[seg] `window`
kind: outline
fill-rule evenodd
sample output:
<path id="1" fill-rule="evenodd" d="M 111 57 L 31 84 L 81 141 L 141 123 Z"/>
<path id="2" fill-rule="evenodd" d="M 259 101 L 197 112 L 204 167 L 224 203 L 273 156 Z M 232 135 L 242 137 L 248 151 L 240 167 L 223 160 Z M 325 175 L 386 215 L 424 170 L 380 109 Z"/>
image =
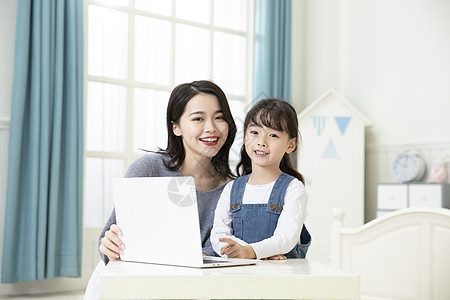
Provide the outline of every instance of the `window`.
<path id="1" fill-rule="evenodd" d="M 154 150 L 166 147 L 165 108 L 171 91 L 177 84 L 202 79 L 211 79 L 221 87 L 227 95 L 234 116 L 238 124 L 238 130 L 242 128 L 243 113 L 251 98 L 253 23 L 253 0 L 85 0 L 86 55 L 85 72 L 86 101 L 85 184 L 84 227 L 102 227 L 110 213 L 113 205 L 110 193 L 112 177 L 123 177 L 129 164 L 144 153 L 138 149 Z M 232 166 L 237 162 L 242 136 L 238 134 L 230 156 Z"/>

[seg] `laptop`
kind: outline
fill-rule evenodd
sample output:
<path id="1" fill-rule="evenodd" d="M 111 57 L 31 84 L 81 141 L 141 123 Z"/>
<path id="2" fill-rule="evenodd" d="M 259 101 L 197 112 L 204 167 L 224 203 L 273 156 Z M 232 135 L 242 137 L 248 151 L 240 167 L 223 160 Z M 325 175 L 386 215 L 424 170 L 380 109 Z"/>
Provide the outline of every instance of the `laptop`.
<path id="1" fill-rule="evenodd" d="M 135 178 L 114 178 L 112 184 L 112 193 L 115 206 L 117 224 L 121 229 L 123 234 L 120 236 L 125 245 L 124 252 L 121 256 L 121 260 L 126 261 L 203 268 L 256 264 L 257 260 L 247 259 L 236 259 L 216 257 L 203 257 L 194 177 L 137 177 Z"/>

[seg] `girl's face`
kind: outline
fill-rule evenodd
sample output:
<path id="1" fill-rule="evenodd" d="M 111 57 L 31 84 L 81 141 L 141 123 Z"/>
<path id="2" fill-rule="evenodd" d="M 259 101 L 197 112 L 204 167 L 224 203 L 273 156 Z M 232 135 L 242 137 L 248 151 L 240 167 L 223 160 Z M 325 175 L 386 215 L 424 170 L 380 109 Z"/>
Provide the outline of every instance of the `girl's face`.
<path id="1" fill-rule="evenodd" d="M 296 138 L 290 138 L 287 132 L 283 131 L 279 131 L 262 125 L 258 125 L 250 123 L 245 132 L 244 143 L 247 154 L 252 162 L 252 170 L 257 166 L 279 170 L 280 163 L 285 153 L 290 153 L 296 148 Z"/>
<path id="2" fill-rule="evenodd" d="M 173 131 L 176 136 L 181 136 L 186 153 L 186 158 L 192 158 L 196 156 L 204 156 L 210 158 L 214 157 L 222 147 L 227 139 L 229 126 L 225 120 L 218 100 L 215 95 L 201 93 L 193 97 L 186 105 L 184 113 L 180 118 L 177 124 L 173 123 Z"/>

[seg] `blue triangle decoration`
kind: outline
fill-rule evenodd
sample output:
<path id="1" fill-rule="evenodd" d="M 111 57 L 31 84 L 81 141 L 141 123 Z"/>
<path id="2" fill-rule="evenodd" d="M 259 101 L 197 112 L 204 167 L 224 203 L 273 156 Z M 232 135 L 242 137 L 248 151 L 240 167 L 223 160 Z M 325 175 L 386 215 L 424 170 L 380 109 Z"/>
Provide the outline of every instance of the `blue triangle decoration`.
<path id="1" fill-rule="evenodd" d="M 342 135 L 344 135 L 345 132 L 350 121 L 352 117 L 334 117 L 337 124 L 339 128 Z"/>
<path id="2" fill-rule="evenodd" d="M 329 117 L 319 116 L 312 116 L 313 120 L 313 124 L 315 129 L 316 129 L 318 135 L 320 136 L 325 126 L 325 123 L 328 118 Z"/>
<path id="3" fill-rule="evenodd" d="M 337 159 L 339 158 L 339 156 L 335 147 L 334 142 L 330 139 L 326 148 L 323 154 L 322 153 L 322 158 L 326 158 Z"/>

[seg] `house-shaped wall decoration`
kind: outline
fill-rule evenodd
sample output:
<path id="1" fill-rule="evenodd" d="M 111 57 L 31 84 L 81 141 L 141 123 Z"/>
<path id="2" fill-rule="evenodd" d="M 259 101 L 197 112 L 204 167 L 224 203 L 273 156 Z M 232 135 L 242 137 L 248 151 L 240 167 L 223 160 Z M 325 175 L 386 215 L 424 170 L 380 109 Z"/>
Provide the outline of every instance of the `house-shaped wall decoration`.
<path id="1" fill-rule="evenodd" d="M 297 163 L 298 169 L 305 177 L 307 191 L 309 196 L 306 225 L 313 238 L 308 257 L 328 264 L 330 232 L 333 208 L 342 207 L 346 213 L 346 227 L 354 227 L 363 225 L 364 221 L 365 149 L 365 128 L 371 125 L 371 121 L 337 92 L 331 89 L 320 97 L 298 115 L 300 132 L 302 137 L 302 141 L 298 151 Z"/>

